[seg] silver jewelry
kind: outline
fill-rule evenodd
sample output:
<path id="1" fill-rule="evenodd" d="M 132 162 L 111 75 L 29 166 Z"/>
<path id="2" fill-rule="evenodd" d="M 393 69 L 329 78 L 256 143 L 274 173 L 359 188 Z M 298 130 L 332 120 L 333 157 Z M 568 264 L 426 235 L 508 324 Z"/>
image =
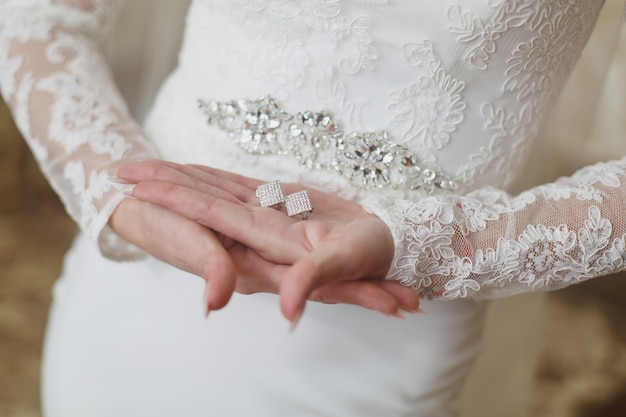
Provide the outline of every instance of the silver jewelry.
<path id="1" fill-rule="evenodd" d="M 387 131 L 359 132 L 343 132 L 331 113 L 325 111 L 317 112 L 308 111 L 290 114 L 283 110 L 272 97 L 265 97 L 255 100 L 242 100 L 227 102 L 210 102 L 200 101 L 200 107 L 207 116 L 209 124 L 214 125 L 226 132 L 240 147 L 253 154 L 289 155 L 308 168 L 332 171 L 344 177 L 357 189 L 398 189 L 421 190 L 433 194 L 453 191 L 458 187 L 435 167 L 424 164 L 414 152 L 393 142 Z"/>
<path id="2" fill-rule="evenodd" d="M 302 214 L 303 220 L 307 220 L 308 214 L 312 212 L 313 208 L 307 192 L 308 191 L 304 190 L 285 196 L 285 204 L 287 211 L 288 216 L 292 217 L 298 215 Z"/>
<path id="3" fill-rule="evenodd" d="M 278 209 L 282 208 L 282 205 L 285 201 L 285 196 L 284 196 L 280 181 L 279 180 L 263 184 L 257 187 L 256 191 L 256 195 L 262 207 L 273 207 Z"/>

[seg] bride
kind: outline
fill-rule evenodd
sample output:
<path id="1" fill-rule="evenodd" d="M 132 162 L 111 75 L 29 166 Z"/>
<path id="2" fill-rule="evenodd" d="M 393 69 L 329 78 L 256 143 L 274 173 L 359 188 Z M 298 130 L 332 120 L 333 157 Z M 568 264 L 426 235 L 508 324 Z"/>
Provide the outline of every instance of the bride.
<path id="1" fill-rule="evenodd" d="M 513 196 L 506 192 L 521 175 L 525 155 L 592 31 L 603 0 L 474 0 L 466 2 L 315 0 L 194 0 L 189 11 L 179 63 L 162 88 L 143 129 L 133 122 L 111 80 L 97 43 L 113 22 L 119 0 L 0 0 L 0 79 L 3 95 L 42 169 L 83 231 L 66 258 L 64 273 L 56 285 L 45 350 L 43 384 L 44 413 L 48 417 L 77 415 L 454 416 L 452 403 L 477 353 L 485 299 L 527 291 L 554 289 L 623 269 L 626 231 L 621 218 L 625 162 L 615 161 L 589 167 L 572 176 Z M 305 189 L 314 209 L 307 221 L 260 205 L 256 188 L 277 179 L 286 197 Z M 298 329 L 290 334 L 278 306 Z"/>

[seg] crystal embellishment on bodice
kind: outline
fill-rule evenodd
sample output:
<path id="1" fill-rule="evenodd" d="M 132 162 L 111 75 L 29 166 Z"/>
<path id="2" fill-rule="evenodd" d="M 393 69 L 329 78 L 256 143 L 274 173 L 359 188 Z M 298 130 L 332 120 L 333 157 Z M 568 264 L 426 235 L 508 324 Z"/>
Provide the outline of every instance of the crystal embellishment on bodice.
<path id="1" fill-rule="evenodd" d="M 255 100 L 240 100 L 228 102 L 210 102 L 200 101 L 200 107 L 208 117 L 208 123 L 216 126 L 228 133 L 229 137 L 245 150 L 255 154 L 273 154 L 291 156 L 307 168 L 333 171 L 346 178 L 356 189 L 372 189 L 381 188 L 422 190 L 430 194 L 453 191 L 457 184 L 449 180 L 434 167 L 427 166 L 420 162 L 418 156 L 408 149 L 393 142 L 387 131 L 359 132 L 345 132 L 331 113 L 326 111 L 304 111 L 293 115 L 283 110 L 276 100 L 268 96 Z"/>

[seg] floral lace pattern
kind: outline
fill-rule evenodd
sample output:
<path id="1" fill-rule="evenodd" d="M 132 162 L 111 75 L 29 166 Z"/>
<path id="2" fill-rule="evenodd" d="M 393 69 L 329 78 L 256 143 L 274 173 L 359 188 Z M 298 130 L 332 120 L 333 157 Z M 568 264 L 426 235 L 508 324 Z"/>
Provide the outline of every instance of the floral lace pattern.
<path id="1" fill-rule="evenodd" d="M 470 162 L 457 172 L 458 179 L 471 187 L 481 175 L 489 171 L 499 172 L 502 176 L 501 187 L 508 187 L 514 179 L 510 172 L 515 172 L 525 158 L 528 143 L 537 137 L 539 121 L 548 107 L 554 102 L 589 35 L 590 23 L 594 21 L 602 1 L 592 2 L 581 2 L 562 0 L 553 3 L 524 0 L 488 2 L 492 17 L 487 23 L 458 6 L 451 6 L 448 12 L 450 23 L 448 30 L 459 35 L 458 41 L 468 48 L 464 56 L 465 61 L 474 69 L 489 72 L 490 65 L 505 65 L 502 84 L 502 98 L 506 98 L 510 104 L 506 107 L 485 102 L 482 109 L 486 130 L 491 133 L 490 144 L 480 147 L 478 152 L 470 156 Z M 519 32 L 527 36 L 522 42 L 509 43 L 506 34 Z M 512 147 L 517 153 L 510 152 Z M 515 109 L 511 103 L 516 103 Z M 503 51 L 506 46 L 509 50 Z"/>
<path id="2" fill-rule="evenodd" d="M 450 142 L 450 135 L 464 119 L 464 113 L 466 106 L 461 96 L 465 87 L 464 82 L 455 79 L 442 68 L 440 60 L 435 55 L 432 44 L 428 41 L 421 43 L 404 45 L 404 53 L 407 63 L 419 74 L 418 82 L 398 92 L 391 92 L 392 102 L 389 107 L 398 125 L 403 126 L 403 137 L 407 145 L 427 152 L 431 155 L 430 159 L 435 160 L 434 154 L 430 151 L 441 149 Z"/>
<path id="3" fill-rule="evenodd" d="M 123 197 L 124 186 L 110 181 L 108 177 L 114 176 L 116 164 L 126 159 L 145 158 L 153 155 L 142 136 L 141 132 L 128 115 L 125 105 L 113 86 L 97 41 L 108 29 L 120 2 L 109 0 L 75 1 L 25 1 L 1 0 L 0 5 L 0 75 L 3 97 L 11 106 L 17 123 L 52 185 L 59 193 L 67 209 L 91 239 L 100 240 L 101 248 L 106 255 L 117 258 L 135 257 L 139 254 L 118 239 L 106 228 L 107 219 Z M 50 103 L 46 108 L 32 103 Z M 46 60 L 43 65 L 40 56 Z"/>
<path id="4" fill-rule="evenodd" d="M 427 298 L 494 297 L 541 289 L 556 289 L 592 278 L 626 269 L 624 248 L 626 236 L 626 228 L 621 222 L 615 223 L 611 219 L 619 218 L 624 198 L 626 160 L 621 160 L 585 168 L 569 178 L 525 192 L 514 198 L 494 189 L 479 190 L 462 197 L 437 197 L 417 204 L 403 200 L 394 202 L 392 211 L 383 206 L 372 206 L 372 210 L 391 226 L 398 249 L 388 276 L 414 288 Z"/>
<path id="5" fill-rule="evenodd" d="M 311 1 L 292 1 L 276 0 L 266 1 L 240 0 L 229 6 L 236 21 L 244 27 L 251 41 L 241 52 L 235 52 L 240 67 L 246 69 L 253 65 L 258 77 L 268 81 L 268 86 L 279 84 L 282 91 L 273 94 L 280 99 L 285 98 L 291 88 L 299 88 L 308 74 L 312 58 L 304 46 L 307 29 L 331 36 L 346 47 L 350 54 L 338 61 L 338 67 L 344 72 L 352 75 L 374 69 L 379 55 L 369 31 L 372 24 L 370 17 L 365 14 L 348 20 L 344 11 L 343 1 L 337 0 Z M 263 44 L 257 44 L 253 39 L 259 39 Z M 237 45 L 232 51 L 241 51 Z M 271 47 L 266 46 L 265 42 L 269 43 Z"/>

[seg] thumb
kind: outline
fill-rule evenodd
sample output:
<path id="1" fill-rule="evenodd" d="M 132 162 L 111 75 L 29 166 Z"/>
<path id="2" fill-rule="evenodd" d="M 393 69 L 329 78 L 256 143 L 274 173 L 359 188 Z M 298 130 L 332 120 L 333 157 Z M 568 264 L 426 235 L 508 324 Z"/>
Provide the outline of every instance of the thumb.
<path id="1" fill-rule="evenodd" d="M 306 301 L 314 290 L 334 282 L 339 282 L 356 279 L 358 262 L 354 261 L 358 255 L 350 245 L 340 241 L 330 240 L 320 245 L 307 255 L 292 265 L 286 272 L 279 289 L 281 310 L 285 318 L 291 321 L 297 320 L 303 311 Z"/>
<path id="2" fill-rule="evenodd" d="M 165 248 L 167 254 L 174 254 L 176 261 L 170 263 L 179 268 L 192 273 L 204 279 L 207 285 L 204 295 L 205 306 L 208 311 L 222 309 L 229 301 L 235 288 L 236 280 L 236 268 L 229 254 L 216 234 L 211 230 L 189 219 L 181 217 L 173 213 L 168 212 L 176 218 L 171 219 L 176 223 L 172 228 L 175 232 L 164 238 L 170 248 Z"/>

